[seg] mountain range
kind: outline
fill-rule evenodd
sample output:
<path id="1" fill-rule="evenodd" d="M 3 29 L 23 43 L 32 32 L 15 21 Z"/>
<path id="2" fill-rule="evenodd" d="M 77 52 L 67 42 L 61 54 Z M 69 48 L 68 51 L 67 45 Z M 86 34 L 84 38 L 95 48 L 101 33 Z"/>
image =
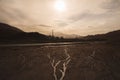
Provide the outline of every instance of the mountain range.
<path id="1" fill-rule="evenodd" d="M 48 39 L 48 36 L 47 36 L 43 34 L 41 34 L 37 32 L 31 32 L 27 33 L 29 32 L 25 32 L 17 28 L 10 25 L 4 23 L 0 23 L 0 43 L 5 43 L 9 42 L 13 43 L 20 42 L 26 42 L 24 43 L 29 42 L 42 42 Z"/>
<path id="2" fill-rule="evenodd" d="M 0 23 L 0 43 L 33 43 L 38 42 L 36 43 L 47 42 L 58 42 L 63 41 L 61 42 L 66 41 L 73 41 L 71 42 L 76 41 L 106 41 L 115 42 L 119 42 L 120 40 L 120 30 L 112 31 L 108 33 L 104 34 L 90 35 L 83 37 L 80 36 L 76 38 L 76 35 L 72 35 L 73 37 L 74 38 L 66 39 L 65 39 L 61 37 L 62 38 L 52 36 L 48 36 L 37 32 L 25 32 L 15 27 L 4 23 Z"/>
<path id="3" fill-rule="evenodd" d="M 89 40 L 99 40 L 100 42 L 100 40 L 112 42 L 119 42 L 120 40 L 120 30 L 115 30 L 117 31 L 113 31 L 103 34 L 89 35 L 85 37 L 84 38 L 84 39 Z"/>

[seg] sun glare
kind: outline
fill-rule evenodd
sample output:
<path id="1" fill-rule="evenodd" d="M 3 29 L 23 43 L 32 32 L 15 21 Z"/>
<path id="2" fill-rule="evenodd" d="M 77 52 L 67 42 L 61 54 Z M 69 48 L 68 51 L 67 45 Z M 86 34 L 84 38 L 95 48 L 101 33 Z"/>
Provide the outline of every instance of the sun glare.
<path id="1" fill-rule="evenodd" d="M 66 5 L 64 1 L 62 0 L 58 0 L 56 1 L 54 6 L 56 10 L 62 12 L 66 10 Z"/>

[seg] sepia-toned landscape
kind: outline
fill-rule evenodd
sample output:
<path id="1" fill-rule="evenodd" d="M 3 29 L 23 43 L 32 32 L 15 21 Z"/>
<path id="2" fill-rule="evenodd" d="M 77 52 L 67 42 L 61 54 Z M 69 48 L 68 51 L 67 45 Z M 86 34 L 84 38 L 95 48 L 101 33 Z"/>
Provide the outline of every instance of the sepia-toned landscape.
<path id="1" fill-rule="evenodd" d="M 120 0 L 0 0 L 0 80 L 120 80 Z"/>

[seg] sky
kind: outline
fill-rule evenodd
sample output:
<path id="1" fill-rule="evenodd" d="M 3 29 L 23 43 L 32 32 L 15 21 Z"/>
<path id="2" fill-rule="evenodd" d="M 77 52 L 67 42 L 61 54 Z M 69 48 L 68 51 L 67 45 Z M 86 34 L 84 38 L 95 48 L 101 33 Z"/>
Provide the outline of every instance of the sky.
<path id="1" fill-rule="evenodd" d="M 120 29 L 120 0 L 0 0 L 0 22 L 9 24 L 21 29 L 27 32 L 38 32 L 50 35 L 52 30 L 54 30 L 55 33 L 59 35 L 60 34 L 67 34 L 71 35 L 74 34 L 83 36 L 90 35 L 106 33 L 110 31 L 112 31 Z"/>

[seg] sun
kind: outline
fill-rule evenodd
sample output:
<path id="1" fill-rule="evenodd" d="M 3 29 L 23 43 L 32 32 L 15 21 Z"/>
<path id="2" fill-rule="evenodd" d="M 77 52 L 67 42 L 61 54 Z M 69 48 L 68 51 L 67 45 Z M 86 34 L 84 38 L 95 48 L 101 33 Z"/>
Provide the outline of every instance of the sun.
<path id="1" fill-rule="evenodd" d="M 66 5 L 64 0 L 57 0 L 55 3 L 54 7 L 56 10 L 57 11 L 62 12 L 66 10 Z"/>

